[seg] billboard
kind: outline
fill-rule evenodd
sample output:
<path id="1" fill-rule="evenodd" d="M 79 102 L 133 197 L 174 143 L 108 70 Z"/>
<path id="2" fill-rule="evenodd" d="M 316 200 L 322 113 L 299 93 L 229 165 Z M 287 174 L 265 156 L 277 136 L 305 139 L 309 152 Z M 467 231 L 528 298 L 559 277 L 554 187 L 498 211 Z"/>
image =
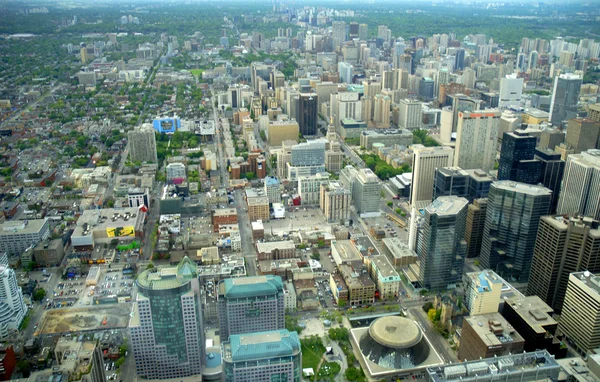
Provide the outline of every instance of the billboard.
<path id="1" fill-rule="evenodd" d="M 127 226 L 125 227 L 110 227 L 106 229 L 107 235 L 109 237 L 134 237 L 135 235 L 135 230 L 133 226 Z"/>

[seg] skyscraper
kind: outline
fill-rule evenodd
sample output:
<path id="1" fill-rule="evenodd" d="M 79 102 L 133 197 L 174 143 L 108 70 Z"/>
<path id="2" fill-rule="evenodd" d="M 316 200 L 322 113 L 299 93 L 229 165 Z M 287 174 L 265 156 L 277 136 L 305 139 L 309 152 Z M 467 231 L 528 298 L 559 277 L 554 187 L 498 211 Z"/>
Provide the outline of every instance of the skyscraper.
<path id="1" fill-rule="evenodd" d="M 130 159 L 134 162 L 136 161 L 158 163 L 155 135 L 154 129 L 142 127 L 141 129 L 137 130 L 128 131 L 128 140 L 130 148 Z"/>
<path id="2" fill-rule="evenodd" d="M 318 106 L 318 96 L 315 94 L 311 94 L 301 93 L 296 99 L 297 106 L 296 107 L 296 119 L 298 122 L 300 129 L 300 134 L 310 136 L 317 134 Z"/>
<path id="3" fill-rule="evenodd" d="M 466 257 L 471 258 L 479 256 L 481 249 L 487 209 L 487 198 L 481 198 L 479 199 L 475 199 L 472 204 L 469 204 L 467 212 L 465 232 L 466 250 Z"/>
<path id="4" fill-rule="evenodd" d="M 422 77 L 419 83 L 419 96 L 425 100 L 431 100 L 434 98 L 434 94 L 435 84 L 434 80 L 428 77 Z"/>
<path id="5" fill-rule="evenodd" d="M 346 23 L 343 21 L 333 21 L 332 24 L 332 37 L 334 49 L 342 43 L 346 41 Z"/>
<path id="6" fill-rule="evenodd" d="M 552 198 L 550 212 L 555 213 L 557 208 L 560 192 L 566 162 L 561 159 L 561 155 L 550 149 L 536 148 L 535 151 L 535 159 L 541 163 L 540 177 L 539 182 L 540 183 L 552 191 Z"/>
<path id="7" fill-rule="evenodd" d="M 202 320 L 202 306 L 196 265 L 186 257 L 177 266 L 146 270 L 139 275 L 136 281 L 138 289 L 134 302 L 128 328 L 138 376 L 153 379 L 182 378 L 200 374 L 201 370 L 204 350 L 204 336 Z"/>
<path id="8" fill-rule="evenodd" d="M 561 190 L 558 202 L 557 212 L 560 214 L 567 214 L 571 215 L 578 214 L 600 220 L 600 150 L 591 150 L 578 154 L 572 154 L 567 157 Z"/>
<path id="9" fill-rule="evenodd" d="M 18 284 L 15 272 L 4 263 L 0 263 L 0 340 L 6 339 L 11 331 L 17 331 L 20 325 L 27 313 L 27 308 L 24 301 L 22 291 Z"/>
<path id="10" fill-rule="evenodd" d="M 381 184 L 379 178 L 369 169 L 359 169 L 357 176 L 353 181 L 352 192 L 352 199 L 357 211 L 361 215 L 379 215 L 380 211 L 379 204 L 381 197 Z"/>
<path id="11" fill-rule="evenodd" d="M 423 224 L 419 236 L 417 251 L 420 260 L 419 275 L 419 280 L 423 288 L 432 291 L 440 291 L 452 288 L 460 281 L 462 276 L 466 251 L 466 243 L 464 239 L 464 233 L 468 200 L 457 196 L 439 197 L 425 209 Z"/>
<path id="12" fill-rule="evenodd" d="M 516 74 L 510 74 L 501 79 L 500 83 L 500 87 L 499 102 L 498 107 L 502 108 L 506 108 L 512 105 L 516 106 L 520 106 L 521 99 L 523 86 L 524 81 L 523 78 L 518 78 Z"/>
<path id="13" fill-rule="evenodd" d="M 452 166 L 454 154 L 454 150 L 450 147 L 443 146 L 439 147 L 426 147 L 422 145 L 413 145 L 413 168 L 410 195 L 410 201 L 411 205 L 418 208 L 429 204 L 432 201 L 435 170 L 438 168 Z"/>
<path id="14" fill-rule="evenodd" d="M 526 133 L 517 130 L 513 132 L 505 132 L 503 135 L 498 171 L 498 180 L 509 180 L 531 184 L 537 184 L 539 180 L 541 168 L 541 163 L 534 159 L 536 143 L 536 138 Z"/>
<path id="15" fill-rule="evenodd" d="M 460 48 L 456 50 L 455 61 L 454 69 L 456 70 L 460 70 L 464 69 L 465 51 L 464 49 Z"/>
<path id="16" fill-rule="evenodd" d="M 228 338 L 232 335 L 284 329 L 285 325 L 284 314 L 285 315 L 283 282 L 280 276 L 267 275 L 263 276 L 232 278 L 221 280 L 218 285 L 218 313 L 221 338 Z"/>
<path id="17" fill-rule="evenodd" d="M 302 372 L 302 352 L 298 333 L 285 330 L 280 330 L 231 335 L 228 340 L 222 343 L 223 366 L 224 382 L 266 381 L 278 381 L 299 382 L 303 381 Z"/>
<path id="18" fill-rule="evenodd" d="M 569 120 L 566 132 L 565 143 L 573 148 L 575 155 L 592 149 L 596 149 L 600 133 L 600 123 L 586 118 L 575 118 Z"/>
<path id="19" fill-rule="evenodd" d="M 580 354 L 588 354 L 590 350 L 600 347 L 600 277 L 588 271 L 584 272 L 570 273 L 562 311 L 560 322 L 557 330 L 558 334 L 565 335 L 567 339 Z"/>
<path id="20" fill-rule="evenodd" d="M 481 263 L 483 267 L 494 270 L 503 277 L 513 278 L 520 281 L 526 281 L 529 274 L 540 217 L 548 214 L 551 200 L 551 190 L 544 187 L 509 181 L 498 181 L 491 184 L 488 201 L 481 253 Z"/>
<path id="21" fill-rule="evenodd" d="M 493 110 L 483 110 L 477 113 L 467 112 L 460 112 L 459 115 L 457 129 L 457 135 L 454 160 L 454 166 L 460 167 L 464 169 L 481 169 L 487 172 L 493 169 L 496 156 L 496 144 L 498 135 L 501 113 Z"/>
<path id="22" fill-rule="evenodd" d="M 459 167 L 442 167 L 435 170 L 433 200 L 435 200 L 442 196 L 451 196 L 451 195 L 468 198 L 469 188 L 469 182 L 470 178 L 469 173 Z"/>
<path id="23" fill-rule="evenodd" d="M 564 122 L 577 116 L 577 107 L 582 81 L 582 79 L 577 75 L 567 73 L 569 74 L 562 74 L 556 77 L 555 78 L 551 102 L 550 109 L 550 122 L 553 124 L 558 126 L 563 124 Z"/>
<path id="24" fill-rule="evenodd" d="M 364 23 L 359 25 L 358 36 L 358 38 L 362 41 L 366 41 L 368 38 L 368 24 L 364 24 Z"/>
<path id="25" fill-rule="evenodd" d="M 600 272 L 600 231 L 599 222 L 590 218 L 574 217 L 568 218 L 561 215 L 557 216 L 545 216 L 541 218 L 538 230 L 527 290 L 527 295 L 537 295 L 556 311 L 560 311 L 562 308 L 570 273 L 583 271 Z"/>

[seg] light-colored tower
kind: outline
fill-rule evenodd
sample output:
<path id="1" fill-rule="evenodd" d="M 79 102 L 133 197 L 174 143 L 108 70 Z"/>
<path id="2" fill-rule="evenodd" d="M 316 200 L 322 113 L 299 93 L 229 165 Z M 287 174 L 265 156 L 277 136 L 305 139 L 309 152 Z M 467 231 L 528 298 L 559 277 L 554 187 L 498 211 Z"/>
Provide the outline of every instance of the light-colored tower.
<path id="1" fill-rule="evenodd" d="M 27 308 L 24 301 L 21 288 L 18 285 L 17 279 L 14 271 L 5 264 L 0 264 L 0 339 L 4 339 L 13 331 L 18 330 L 21 323 L 25 317 L 27 312 Z"/>
<path id="2" fill-rule="evenodd" d="M 141 129 L 137 130 L 128 131 L 128 139 L 130 150 L 130 159 L 134 162 L 136 161 L 158 163 L 157 156 L 155 133 L 154 129 L 146 127 L 142 127 Z"/>
<path id="3" fill-rule="evenodd" d="M 567 157 L 561 190 L 558 202 L 557 213 L 571 215 L 578 214 L 600 220 L 600 150 L 590 150 L 579 154 L 572 154 Z"/>
<path id="4" fill-rule="evenodd" d="M 457 136 L 454 159 L 454 165 L 463 169 L 481 169 L 487 172 L 493 169 L 497 152 L 496 148 L 501 115 L 503 115 L 499 112 L 494 110 L 484 110 L 476 112 L 459 112 L 457 128 Z"/>
<path id="5" fill-rule="evenodd" d="M 413 167 L 411 187 L 410 204 L 418 208 L 426 206 L 431 202 L 433 193 L 433 187 L 435 175 L 435 170 L 439 168 L 452 166 L 454 158 L 454 150 L 450 147 L 443 146 L 439 147 L 426 147 L 422 145 L 413 145 Z"/>
<path id="6" fill-rule="evenodd" d="M 560 126 L 566 121 L 577 116 L 577 109 L 582 81 L 582 80 L 578 75 L 567 73 L 555 77 L 550 109 L 550 122 L 554 125 Z"/>

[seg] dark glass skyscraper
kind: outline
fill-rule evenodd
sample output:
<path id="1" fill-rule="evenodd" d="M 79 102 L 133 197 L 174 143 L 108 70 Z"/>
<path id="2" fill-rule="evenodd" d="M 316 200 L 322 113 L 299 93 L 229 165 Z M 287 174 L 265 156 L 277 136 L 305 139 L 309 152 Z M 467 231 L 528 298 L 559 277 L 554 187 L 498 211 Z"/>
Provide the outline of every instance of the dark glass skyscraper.
<path id="1" fill-rule="evenodd" d="M 300 94 L 296 99 L 297 104 L 296 109 L 296 118 L 299 125 L 300 133 L 304 135 L 312 136 L 317 134 L 318 106 L 318 96 L 315 94 Z"/>
<path id="2" fill-rule="evenodd" d="M 536 137 L 530 136 L 526 133 L 517 130 L 513 132 L 505 132 L 503 135 L 498 171 L 498 180 L 510 180 L 530 184 L 536 184 L 539 182 L 541 167 L 541 161 L 534 159 L 536 144 Z"/>
<path id="3" fill-rule="evenodd" d="M 557 208 L 559 195 L 565 167 L 565 162 L 561 159 L 561 155 L 550 149 L 537 148 L 535 151 L 535 157 L 541 164 L 541 169 L 539 182 L 552 191 L 551 207 L 550 212 L 555 213 Z"/>
<path id="4" fill-rule="evenodd" d="M 481 263 L 483 267 L 494 270 L 501 276 L 520 281 L 526 281 L 529 275 L 540 217 L 549 213 L 552 191 L 544 187 L 509 181 L 498 181 L 491 184 L 488 201 L 481 253 Z"/>
<path id="5" fill-rule="evenodd" d="M 457 49 L 455 57 L 455 70 L 460 70 L 464 69 L 465 51 L 464 49 L 460 48 L 461 49 Z"/>

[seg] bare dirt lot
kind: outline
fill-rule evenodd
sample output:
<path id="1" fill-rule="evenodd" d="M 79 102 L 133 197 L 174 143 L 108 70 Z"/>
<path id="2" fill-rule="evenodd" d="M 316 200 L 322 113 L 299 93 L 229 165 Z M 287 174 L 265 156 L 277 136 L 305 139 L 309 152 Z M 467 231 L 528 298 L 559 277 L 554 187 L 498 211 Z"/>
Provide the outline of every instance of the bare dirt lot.
<path id="1" fill-rule="evenodd" d="M 38 333 L 43 335 L 83 331 L 125 328 L 128 322 L 131 309 L 131 303 L 116 303 L 116 304 L 92 306 L 83 308 L 69 308 L 49 310 L 44 313 Z"/>

